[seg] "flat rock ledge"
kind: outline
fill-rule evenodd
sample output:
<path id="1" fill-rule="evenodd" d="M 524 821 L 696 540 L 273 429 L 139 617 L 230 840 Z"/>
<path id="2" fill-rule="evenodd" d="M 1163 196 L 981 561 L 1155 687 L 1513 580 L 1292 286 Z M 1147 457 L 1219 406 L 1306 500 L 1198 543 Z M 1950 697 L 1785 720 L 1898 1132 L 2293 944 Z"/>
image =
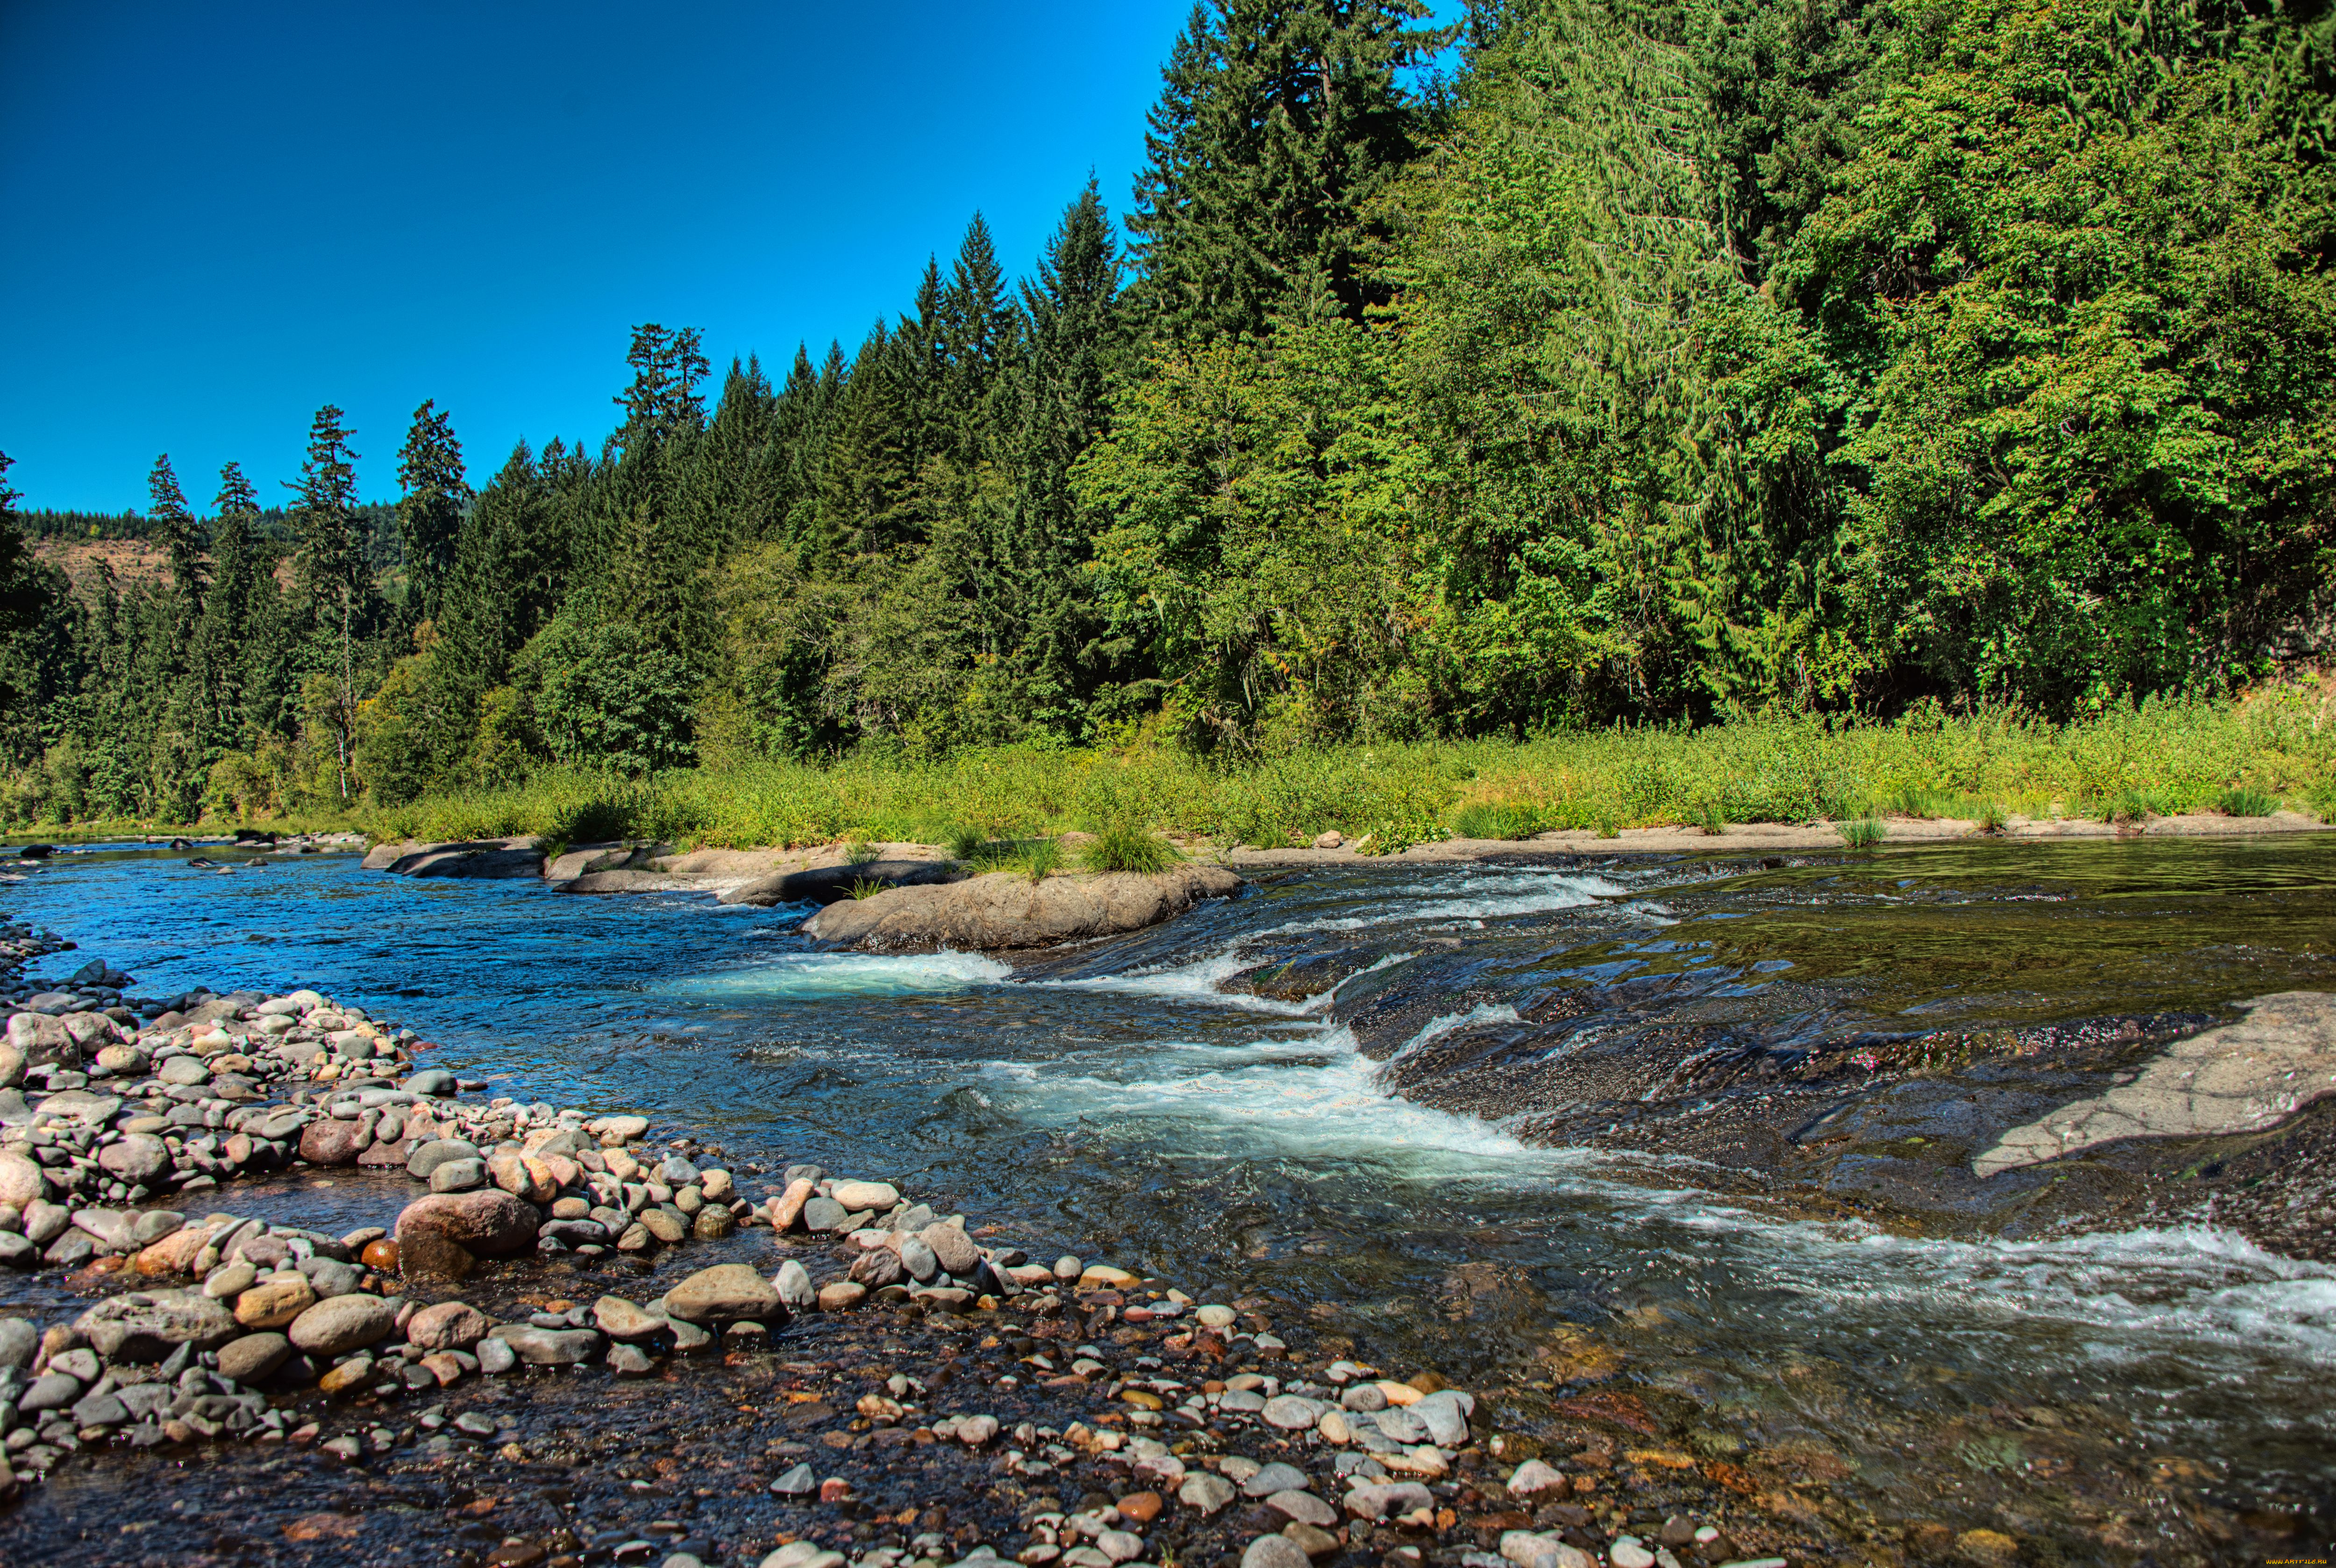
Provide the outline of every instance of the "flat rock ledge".
<path id="1" fill-rule="evenodd" d="M 1232 897 L 1243 885 L 1243 878 L 1222 865 L 1188 864 L 1158 873 L 1057 874 L 1035 882 L 1021 872 L 995 872 L 942 885 L 904 886 L 828 904 L 804 924 L 805 934 L 839 945 L 873 951 L 930 951 L 943 947 L 990 950 L 1044 947 L 1140 930 L 1183 913 L 1207 899 Z"/>
<path id="2" fill-rule="evenodd" d="M 2217 1135 L 2268 1129 L 2322 1097 L 2336 1095 L 2336 996 L 2319 992 L 2285 992 L 2252 999 L 2246 1018 L 2177 1041 L 2127 1085 L 2060 1107 L 2038 1122 L 2012 1129 L 1973 1161 L 1979 1177 L 2059 1158 L 2089 1147 L 2130 1137 Z"/>
<path id="3" fill-rule="evenodd" d="M 447 877 L 472 879 L 539 878 L 545 872 L 541 841 L 530 835 L 517 838 L 440 842 L 405 842 L 376 844 L 364 858 L 362 868 L 415 877 Z"/>

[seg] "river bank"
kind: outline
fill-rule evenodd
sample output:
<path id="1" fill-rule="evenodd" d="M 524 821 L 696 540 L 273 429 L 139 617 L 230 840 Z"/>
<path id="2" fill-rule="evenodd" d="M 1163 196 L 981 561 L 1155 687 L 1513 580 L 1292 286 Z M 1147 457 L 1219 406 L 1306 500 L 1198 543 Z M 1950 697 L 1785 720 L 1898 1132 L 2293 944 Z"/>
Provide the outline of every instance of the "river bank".
<path id="1" fill-rule="evenodd" d="M 1969 1161 L 1990 1144 L 1986 1128 L 1893 1129 L 1776 1144 L 1826 1164 L 1781 1197 L 1712 1162 L 1701 1130 L 1806 1105 L 1902 1115 L 1929 1085 L 1941 1112 L 1978 1088 L 2007 1128 L 2086 1092 L 2059 1049 L 2145 1058 L 2245 996 L 2303 988 L 2326 973 L 2325 840 L 2125 840 L 2032 851 L 1968 842 L 1854 856 L 1611 857 L 1572 866 L 1377 862 L 1253 870 L 1251 892 L 1114 942 L 999 959 L 821 953 L 794 934 L 804 911 L 718 906 L 693 893 L 577 900 L 530 881 L 465 883 L 358 873 L 350 856 L 287 857 L 261 874 L 217 876 L 158 850 L 71 856 L 9 895 L 154 989 L 302 986 L 416 1028 L 475 1099 L 652 1115 L 651 1144 L 687 1135 L 755 1200 L 795 1163 L 888 1181 L 986 1246 L 1111 1261 L 1153 1289 L 1259 1314 L 1286 1354 L 1247 1365 L 1325 1388 L 1338 1358 L 1406 1382 L 1432 1372 L 1478 1397 L 1475 1447 L 1527 1442 L 1581 1491 L 1602 1556 L 1624 1533 L 1655 1546 L 1671 1513 L 1727 1524 L 1737 1550 L 1831 1561 L 2237 1559 L 2317 1528 L 2322 1271 L 2168 1215 L 2069 1228 L 2033 1203 L 1981 1224 L 1945 1212 L 1860 1222 L 1854 1177 Z M 1094 1430 L 1110 1398 L 1043 1392 L 1027 1354 L 1067 1363 L 1008 1306 L 995 1318 L 883 1308 L 794 1317 L 762 1348 L 667 1355 L 639 1381 L 606 1368 L 474 1378 L 361 1408 L 362 1477 L 309 1446 L 208 1446 L 161 1495 L 198 1503 L 133 1538 L 200 1553 L 216 1531 L 287 1561 L 409 1538 L 462 1554 L 674 1540 L 764 1551 L 781 1528 L 766 1488 L 799 1463 L 851 1481 L 866 1508 L 809 1505 L 822 1549 L 921 1552 L 900 1514 L 947 1507 L 946 1550 L 1029 1551 L 1021 1505 L 990 1502 L 1002 1437 L 978 1451 L 915 1432 L 953 1414 Z M 445 1293 L 506 1324 L 617 1296 L 646 1310 L 696 1271 L 735 1260 L 768 1283 L 790 1259 L 820 1281 L 850 1272 L 840 1246 L 748 1226 L 635 1263 L 560 1255 L 485 1261 Z M 222 1191 L 217 1208 L 341 1235 L 390 1223 L 417 1189 L 404 1172 L 292 1167 Z M 1453 1532 L 1348 1547 L 1342 1568 L 1414 1544 L 1434 1563 L 1499 1548 L 1467 1522 L 1521 1513 L 1502 1493 L 1514 1447 L 1487 1474 L 1455 1460 Z M 121 1491 L 76 1460 L 24 1499 L 21 1539 L 65 1554 Z M 896 1450 L 852 1406 L 941 1367 L 979 1402 L 928 1401 Z M 1192 1315 L 1151 1325 L 1156 1339 L 1081 1339 L 1109 1369 L 1205 1387 L 1165 1345 Z M 501 1421 L 491 1440 L 433 1453 L 421 1417 L 439 1406 Z M 52 1323 L 90 1304 L 39 1271 L 7 1283 Z M 1082 1459 L 1033 1496 L 1145 1490 Z M 1543 1092 L 1584 1103 L 1543 1141 L 1512 1133 Z M 1642 1097 L 1697 1059 L 1741 1081 Z M 2182 1186 L 2274 1191 L 2239 1158 Z M 1247 1551 L 1242 1540 L 1193 1532 L 1178 1560 Z M 2256 1140 L 2262 1164 L 2292 1164 L 2286 1128 Z M 838 1414 L 805 1437 L 786 1417 L 811 1403 Z M 2080 1155 L 2079 1186 L 2134 1144 Z M 1958 1034 L 1968 1062 L 1919 1065 Z M 106 1450 L 129 1478 L 154 1452 Z"/>

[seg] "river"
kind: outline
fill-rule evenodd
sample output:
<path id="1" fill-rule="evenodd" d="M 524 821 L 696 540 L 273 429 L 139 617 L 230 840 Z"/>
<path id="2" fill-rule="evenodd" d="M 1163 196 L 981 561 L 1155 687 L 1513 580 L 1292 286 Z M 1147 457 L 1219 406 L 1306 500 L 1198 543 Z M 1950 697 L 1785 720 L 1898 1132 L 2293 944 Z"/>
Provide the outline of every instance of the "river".
<path id="1" fill-rule="evenodd" d="M 531 882 L 400 880 L 323 853 L 219 873 L 148 850 L 73 852 L 0 894 L 0 905 L 137 974 L 141 992 L 310 986 L 420 1029 L 443 1064 L 530 1099 L 636 1110 L 718 1140 L 737 1158 L 893 1175 L 1031 1243 L 1288 1303 L 1380 1359 L 1514 1390 L 1518 1422 L 1555 1421 L 1585 1388 L 1625 1390 L 1701 1458 L 1793 1457 L 1851 1514 L 2009 1530 L 2076 1561 L 2175 1520 L 2186 1551 L 2258 1556 L 2262 1542 L 2324 1539 L 2336 1485 L 2336 1268 L 2275 1253 L 2199 1217 L 2153 1222 L 2078 1201 L 1999 1203 L 1967 1175 L 1971 1118 L 2000 1125 L 2036 1078 L 2078 1086 L 2267 991 L 2336 989 L 2336 840 L 1943 846 L 1870 855 L 1466 865 L 1411 862 L 1264 873 L 1250 894 L 1133 939 L 1049 956 L 821 954 L 794 933 L 805 911 L 720 908 L 690 895 L 569 898 Z M 1809 1166 L 1823 1115 L 1887 1105 L 1902 1124 Z M 1996 1042 L 1946 1074 L 1893 1074 L 1893 1051 L 1937 1040 Z M 2050 1194 L 2053 1173 L 2029 1173 L 2020 1192 Z M 2169 1474 L 2198 1483 L 2167 1503 Z"/>

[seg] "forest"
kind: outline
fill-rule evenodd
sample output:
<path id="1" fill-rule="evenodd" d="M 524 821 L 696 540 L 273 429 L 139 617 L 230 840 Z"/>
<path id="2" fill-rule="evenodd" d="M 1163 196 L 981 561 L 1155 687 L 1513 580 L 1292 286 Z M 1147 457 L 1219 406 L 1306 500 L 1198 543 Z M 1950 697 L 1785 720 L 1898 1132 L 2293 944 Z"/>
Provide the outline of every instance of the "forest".
<path id="1" fill-rule="evenodd" d="M 1206 0 L 1173 45 L 1127 205 L 1078 190 L 1026 277 L 1011 278 L 979 216 L 858 345 L 714 370 L 691 326 L 637 326 L 605 434 L 569 432 L 471 466 L 450 411 L 425 402 L 404 433 L 360 433 L 325 406 L 281 507 L 234 463 L 199 483 L 158 456 L 136 532 L 168 560 L 151 580 L 118 581 L 101 560 L 72 579 L 27 540 L 131 528 L 119 520 L 15 513 L 0 457 L 0 813 L 17 822 L 196 819 L 398 806 L 574 769 L 642 780 L 692 767 L 939 762 L 990 748 L 1161 750 L 1202 768 L 1332 748 L 1536 735 L 1783 714 L 1820 727 L 1945 712 L 2068 720 L 2230 692 L 2324 650 L 2336 596 L 2336 10 L 2317 0 L 1484 0 L 1447 30 L 1416 0 Z M 356 494 L 357 446 L 397 438 L 397 496 L 370 504 Z"/>

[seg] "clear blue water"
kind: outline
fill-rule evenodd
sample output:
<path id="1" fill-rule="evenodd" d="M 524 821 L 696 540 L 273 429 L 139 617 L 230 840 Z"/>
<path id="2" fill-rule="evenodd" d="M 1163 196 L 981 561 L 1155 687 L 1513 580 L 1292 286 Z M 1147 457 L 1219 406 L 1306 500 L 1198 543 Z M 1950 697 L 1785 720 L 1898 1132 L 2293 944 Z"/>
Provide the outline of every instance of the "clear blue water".
<path id="1" fill-rule="evenodd" d="M 799 1159 L 893 1179 L 1048 1253 L 1104 1257 L 1212 1289 L 1272 1290 L 1393 1361 L 1435 1366 L 1457 1381 L 1522 1378 L 1558 1323 L 1587 1323 L 1628 1356 L 1634 1386 L 1690 1398 L 1767 1444 L 1815 1439 L 1846 1456 L 1877 1498 L 1901 1492 L 1937 1515 L 2009 1479 L 1953 1472 L 1907 1432 L 2003 1405 L 2104 1412 L 2140 1453 L 2213 1454 L 2246 1488 L 2323 1495 L 2336 1472 L 2336 1425 L 2323 1393 L 2336 1359 L 2336 1270 L 2269 1256 L 2229 1232 L 2197 1228 L 1996 1239 L 1916 1235 L 1729 1195 L 1687 1162 L 1547 1144 L 1494 1102 L 1462 1115 L 1389 1093 L 1358 998 L 1404 1000 L 1397 1053 L 1531 1030 L 1562 993 L 1592 1028 L 1642 1029 L 1715 1008 L 1775 1047 L 1862 1029 L 2011 1027 L 2150 1008 L 2214 1010 L 2272 989 L 2336 986 L 2336 849 L 2303 845 L 2144 845 L 1879 857 L 1864 864 L 1552 869 L 1411 865 L 1286 875 L 1153 933 L 1065 956 L 879 958 L 815 952 L 795 931 L 807 911 L 731 909 L 684 894 L 576 899 L 527 882 L 412 881 L 361 872 L 349 855 L 272 858 L 266 871 L 196 872 L 180 853 L 72 853 L 0 892 L 0 905 L 139 975 L 142 991 L 309 985 L 419 1029 L 442 1062 L 524 1098 L 641 1111 L 766 1164 Z M 1257 959 L 1334 952 L 1365 972 L 1331 995 L 1281 1001 L 1222 989 Z"/>

